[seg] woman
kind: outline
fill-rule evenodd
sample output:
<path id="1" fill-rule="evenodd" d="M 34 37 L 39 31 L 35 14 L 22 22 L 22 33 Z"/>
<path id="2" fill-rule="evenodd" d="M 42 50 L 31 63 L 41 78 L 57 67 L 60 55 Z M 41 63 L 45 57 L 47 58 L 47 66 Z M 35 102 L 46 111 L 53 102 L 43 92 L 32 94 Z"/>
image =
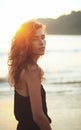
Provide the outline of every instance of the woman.
<path id="1" fill-rule="evenodd" d="M 45 51 L 45 47 L 46 43 L 45 38 L 45 26 L 42 24 L 36 21 L 31 20 L 27 22 L 26 22 L 20 26 L 20 27 L 13 38 L 12 41 L 11 47 L 8 59 L 9 73 L 9 81 L 10 85 L 14 87 L 14 112 L 16 120 L 18 121 L 17 130 L 51 130 L 50 123 L 51 123 L 51 119 L 49 117 L 47 113 L 46 99 L 45 95 L 45 91 L 41 83 L 43 79 L 43 73 L 42 69 L 38 66 L 37 62 L 39 58 L 39 57 L 43 55 Z"/>

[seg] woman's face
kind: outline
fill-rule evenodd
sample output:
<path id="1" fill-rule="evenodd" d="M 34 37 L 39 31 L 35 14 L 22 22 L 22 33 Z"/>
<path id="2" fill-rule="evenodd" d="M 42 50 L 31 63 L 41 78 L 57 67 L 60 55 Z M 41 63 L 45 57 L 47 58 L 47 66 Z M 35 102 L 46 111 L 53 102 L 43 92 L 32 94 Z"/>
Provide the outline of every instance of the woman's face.
<path id="1" fill-rule="evenodd" d="M 42 28 L 38 28 L 40 29 L 37 29 L 35 34 L 32 40 L 32 52 L 34 56 L 38 56 L 38 57 L 44 54 L 45 50 L 46 43 L 45 38 L 45 33 L 43 29 Z"/>

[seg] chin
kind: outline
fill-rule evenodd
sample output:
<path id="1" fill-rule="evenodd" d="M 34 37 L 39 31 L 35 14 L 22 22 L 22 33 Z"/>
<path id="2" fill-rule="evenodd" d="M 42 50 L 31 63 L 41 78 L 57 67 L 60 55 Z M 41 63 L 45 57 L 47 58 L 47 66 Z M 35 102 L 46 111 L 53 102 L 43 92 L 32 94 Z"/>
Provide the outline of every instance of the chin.
<path id="1" fill-rule="evenodd" d="M 42 52 L 39 54 L 44 55 L 45 52 Z"/>
<path id="2" fill-rule="evenodd" d="M 42 50 L 41 55 L 44 55 L 45 53 L 45 51 L 43 51 Z"/>
<path id="3" fill-rule="evenodd" d="M 39 55 L 44 55 L 46 53 L 42 53 Z"/>
<path id="4" fill-rule="evenodd" d="M 41 53 L 36 54 L 36 56 L 40 57 L 41 56 L 45 54 L 45 52 L 41 52 Z"/>

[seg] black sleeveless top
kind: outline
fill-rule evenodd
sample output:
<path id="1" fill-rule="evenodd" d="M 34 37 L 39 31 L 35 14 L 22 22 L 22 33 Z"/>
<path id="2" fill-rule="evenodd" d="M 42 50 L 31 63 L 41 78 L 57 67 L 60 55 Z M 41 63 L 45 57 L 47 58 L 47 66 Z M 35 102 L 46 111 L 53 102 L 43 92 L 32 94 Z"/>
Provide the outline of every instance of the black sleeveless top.
<path id="1" fill-rule="evenodd" d="M 19 95 L 15 89 L 14 102 L 14 114 L 16 119 L 19 123 L 18 122 L 17 130 L 40 130 L 36 124 L 33 120 L 33 118 L 31 108 L 29 96 L 25 97 L 26 96 L 21 96 L 20 93 Z M 51 120 L 47 113 L 46 97 L 46 93 L 42 85 L 41 86 L 41 90 L 42 100 L 43 110 L 49 121 L 50 124 L 51 122 Z"/>

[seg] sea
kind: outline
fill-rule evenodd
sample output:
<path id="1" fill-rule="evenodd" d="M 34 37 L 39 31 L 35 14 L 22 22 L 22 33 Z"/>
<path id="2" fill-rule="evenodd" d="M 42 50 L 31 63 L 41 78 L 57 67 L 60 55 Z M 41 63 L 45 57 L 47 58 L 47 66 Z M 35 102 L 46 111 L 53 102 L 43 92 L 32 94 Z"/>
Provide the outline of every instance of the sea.
<path id="1" fill-rule="evenodd" d="M 44 85 L 47 92 L 67 93 L 81 93 L 81 35 L 47 35 L 46 38 L 46 47 L 45 54 L 39 59 L 38 64 L 42 67 L 43 71 L 44 69 L 45 79 L 42 84 Z M 7 67 L 8 54 L 10 47 L 10 41 L 7 41 L 3 40 L 5 41 L 0 41 L 0 93 L 6 91 L 10 91 L 10 88 L 9 83 L 4 79 L 7 79 L 8 73 L 8 65 Z"/>

